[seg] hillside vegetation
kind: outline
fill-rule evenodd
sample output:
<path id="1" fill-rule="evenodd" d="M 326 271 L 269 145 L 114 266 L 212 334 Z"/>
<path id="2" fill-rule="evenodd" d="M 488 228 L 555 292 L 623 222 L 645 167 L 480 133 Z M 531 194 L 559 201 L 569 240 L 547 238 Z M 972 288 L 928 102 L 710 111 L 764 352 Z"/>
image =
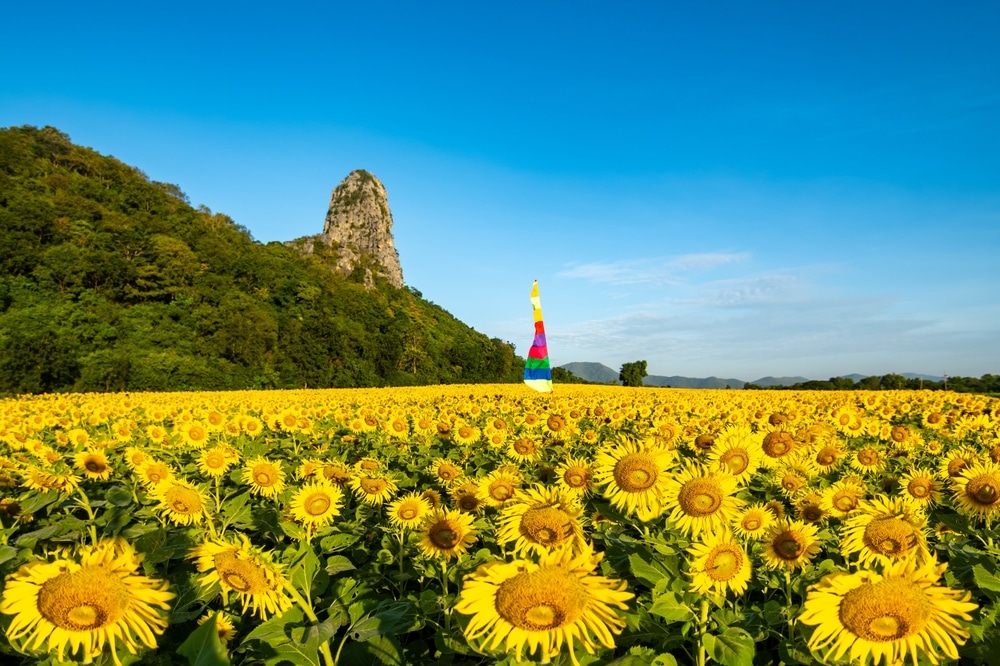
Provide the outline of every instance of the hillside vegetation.
<path id="1" fill-rule="evenodd" d="M 378 278 L 373 289 L 364 288 L 365 258 L 349 276 L 332 271 L 336 258 L 330 249 L 306 258 L 280 243 L 261 244 L 228 216 L 191 206 L 179 186 L 152 181 L 139 169 L 75 144 L 58 129 L 26 127 L 0 129 L 0 393 L 31 393 L 56 391 L 163 390 L 372 386 L 519 381 L 520 362 L 510 344 L 472 330 L 411 288 L 396 288 Z"/>

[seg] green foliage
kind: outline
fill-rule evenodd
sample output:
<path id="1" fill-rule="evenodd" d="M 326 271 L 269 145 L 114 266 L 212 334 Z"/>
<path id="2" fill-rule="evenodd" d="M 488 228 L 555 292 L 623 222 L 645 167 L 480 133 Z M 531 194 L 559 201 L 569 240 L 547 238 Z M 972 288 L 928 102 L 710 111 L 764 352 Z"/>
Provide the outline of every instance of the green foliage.
<path id="1" fill-rule="evenodd" d="M 307 258 L 281 243 L 260 244 L 231 219 L 204 206 L 193 208 L 179 186 L 151 181 L 142 171 L 74 144 L 58 129 L 26 127 L 0 129 L 0 394 L 75 391 L 171 390 L 316 387 L 363 387 L 449 383 L 518 382 L 521 363 L 510 344 L 473 331 L 412 288 L 397 289 L 376 275 L 374 288 L 365 288 L 365 260 L 350 277 L 335 273 L 336 248 L 326 248 Z"/>
<path id="2" fill-rule="evenodd" d="M 639 387 L 643 385 L 643 380 L 647 375 L 647 362 L 642 360 L 623 364 L 620 371 L 619 379 L 623 386 L 632 387 Z"/>

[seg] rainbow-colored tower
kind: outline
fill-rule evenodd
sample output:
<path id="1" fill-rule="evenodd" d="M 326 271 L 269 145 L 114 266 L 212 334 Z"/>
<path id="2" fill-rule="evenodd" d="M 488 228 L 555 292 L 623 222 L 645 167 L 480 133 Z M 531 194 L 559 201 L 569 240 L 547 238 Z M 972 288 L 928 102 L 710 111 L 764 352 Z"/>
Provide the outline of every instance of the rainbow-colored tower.
<path id="1" fill-rule="evenodd" d="M 534 327 L 535 335 L 527 357 L 524 372 L 524 384 L 539 392 L 549 392 L 553 390 L 552 376 L 541 308 L 538 283 L 535 279 L 531 292 L 531 300 L 533 311 Z"/>

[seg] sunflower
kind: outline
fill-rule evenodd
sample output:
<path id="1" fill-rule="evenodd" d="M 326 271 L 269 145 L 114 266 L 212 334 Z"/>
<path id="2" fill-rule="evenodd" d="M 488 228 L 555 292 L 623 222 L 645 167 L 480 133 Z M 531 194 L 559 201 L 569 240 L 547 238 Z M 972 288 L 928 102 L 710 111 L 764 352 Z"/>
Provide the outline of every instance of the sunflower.
<path id="1" fill-rule="evenodd" d="M 756 472 L 760 466 L 763 458 L 763 451 L 754 439 L 754 434 L 751 427 L 742 425 L 731 425 L 723 430 L 714 441 L 714 445 L 707 457 L 710 465 L 730 474 L 743 482 L 748 481 Z"/>
<path id="2" fill-rule="evenodd" d="M 626 591 L 626 582 L 611 579 L 595 573 L 603 556 L 587 545 L 576 555 L 572 549 L 562 549 L 542 554 L 537 563 L 529 561 L 497 562 L 483 565 L 464 579 L 460 597 L 455 608 L 457 612 L 472 616 L 465 630 L 465 636 L 471 642 L 479 643 L 481 650 L 494 650 L 501 647 L 520 661 L 526 646 L 529 654 L 539 651 L 542 660 L 546 662 L 560 653 L 565 642 L 573 664 L 579 665 L 575 652 L 577 642 L 591 655 L 601 645 L 608 649 L 614 649 L 613 635 L 623 631 L 625 622 L 615 609 L 625 610 L 633 594 Z"/>
<path id="3" fill-rule="evenodd" d="M 74 464 L 88 479 L 97 480 L 105 480 L 109 478 L 114 470 L 109 466 L 107 457 L 104 451 L 99 449 L 91 449 L 74 454 Z"/>
<path id="4" fill-rule="evenodd" d="M 560 490 L 580 498 L 589 495 L 592 489 L 594 475 L 590 462 L 583 458 L 569 458 L 556 468 L 555 472 Z"/>
<path id="5" fill-rule="evenodd" d="M 156 510 L 175 524 L 182 525 L 188 525 L 200 522 L 205 515 L 207 502 L 204 493 L 191 483 L 178 479 L 172 478 L 159 484 L 153 488 L 149 495 L 159 503 Z"/>
<path id="6" fill-rule="evenodd" d="M 752 572 L 751 562 L 746 552 L 734 539 L 732 534 L 727 530 L 722 530 L 715 534 L 702 532 L 702 540 L 692 545 L 688 552 L 692 558 L 689 573 L 692 577 L 691 590 L 698 594 L 716 593 L 724 596 L 729 589 L 737 595 L 741 595 L 746 591 Z"/>
<path id="7" fill-rule="evenodd" d="M 289 508 L 293 517 L 308 528 L 313 529 L 330 523 L 336 516 L 340 515 L 340 507 L 343 497 L 343 492 L 340 488 L 325 480 L 318 480 L 302 486 L 294 493 L 290 501 Z"/>
<path id="8" fill-rule="evenodd" d="M 455 487 L 452 492 L 452 503 L 454 507 L 460 511 L 467 513 L 478 513 L 485 506 L 485 502 L 478 497 L 479 485 L 474 481 L 467 481 Z"/>
<path id="9" fill-rule="evenodd" d="M 773 568 L 795 569 L 805 567 L 820 550 L 820 544 L 817 538 L 818 528 L 813 524 L 785 519 L 777 522 L 768 530 L 764 540 L 764 549 L 762 554 L 766 564 Z"/>
<path id="10" fill-rule="evenodd" d="M 776 518 L 772 512 L 767 509 L 764 503 L 755 503 L 736 513 L 730 522 L 731 527 L 735 534 L 746 539 L 758 540 L 763 538 Z"/>
<path id="11" fill-rule="evenodd" d="M 209 430 L 201 423 L 196 421 L 192 421 L 182 425 L 180 429 L 181 440 L 189 447 L 195 449 L 201 449 L 205 447 L 208 441 L 209 435 Z"/>
<path id="12" fill-rule="evenodd" d="M 124 455 L 124 459 L 127 466 L 134 471 L 138 471 L 140 466 L 149 459 L 149 454 L 142 449 L 134 446 L 125 449 Z"/>
<path id="13" fill-rule="evenodd" d="M 959 619 L 969 621 L 977 605 L 969 602 L 970 593 L 941 586 L 937 584 L 947 566 L 932 559 L 922 563 L 912 559 L 887 565 L 881 574 L 871 570 L 830 574 L 809 588 L 799 621 L 816 627 L 808 643 L 809 649 L 821 654 L 824 661 L 831 659 L 838 661 L 848 653 L 851 660 L 866 663 L 870 655 L 876 666 L 884 660 L 887 666 L 901 664 L 909 657 L 915 665 L 923 656 L 936 665 L 942 656 L 952 660 L 959 660 L 957 646 L 965 642 L 970 634 L 959 624 Z"/>
<path id="14" fill-rule="evenodd" d="M 154 487 L 160 483 L 173 478 L 174 474 L 172 468 L 163 462 L 150 458 L 139 467 L 138 472 L 139 481 L 145 486 L 150 488 Z"/>
<path id="15" fill-rule="evenodd" d="M 226 446 L 218 445 L 208 449 L 202 450 L 198 457 L 198 467 L 201 472 L 207 476 L 214 478 L 221 478 L 226 472 L 233 462 L 226 453 Z"/>
<path id="16" fill-rule="evenodd" d="M 929 507 L 941 499 L 943 483 L 934 472 L 924 469 L 914 469 L 901 477 L 899 482 L 903 495 L 925 507 Z"/>
<path id="17" fill-rule="evenodd" d="M 939 471 L 942 477 L 953 479 L 959 476 L 967 468 L 974 465 L 979 462 L 980 458 L 979 452 L 969 446 L 964 446 L 949 452 L 944 458 L 939 465 Z"/>
<path id="18" fill-rule="evenodd" d="M 598 452 L 593 466 L 595 483 L 605 486 L 604 495 L 616 508 L 634 513 L 642 521 L 652 520 L 664 512 L 663 495 L 667 484 L 671 478 L 670 468 L 674 460 L 674 451 L 659 447 L 649 447 L 629 439 L 621 439 L 618 445 Z"/>
<path id="19" fill-rule="evenodd" d="M 438 509 L 425 516 L 421 525 L 421 532 L 419 546 L 422 552 L 428 557 L 439 557 L 446 560 L 464 554 L 477 537 L 477 531 L 473 526 L 472 517 L 468 514 L 446 509 Z"/>
<path id="20" fill-rule="evenodd" d="M 507 455 L 517 462 L 522 463 L 533 462 L 539 458 L 541 451 L 541 446 L 534 438 L 522 435 L 511 441 L 508 446 L 507 451 Z"/>
<path id="21" fill-rule="evenodd" d="M 481 430 L 477 427 L 464 422 L 458 422 L 451 428 L 451 435 L 453 440 L 457 443 L 463 446 L 470 446 L 475 443 L 481 438 L 482 434 Z"/>
<path id="22" fill-rule="evenodd" d="M 285 475 L 279 462 L 270 462 L 261 455 L 246 462 L 243 468 L 242 482 L 250 485 L 250 492 L 255 495 L 272 498 L 277 496 L 285 487 L 284 479 Z"/>
<path id="23" fill-rule="evenodd" d="M 850 458 L 850 464 L 853 469 L 862 474 L 873 474 L 881 471 L 885 468 L 886 458 L 884 452 L 879 448 L 875 446 L 866 446 L 857 450 Z"/>
<path id="24" fill-rule="evenodd" d="M 734 515 L 745 502 L 734 495 L 737 485 L 737 478 L 728 474 L 712 472 L 698 465 L 689 464 L 675 474 L 664 484 L 663 501 L 664 507 L 670 511 L 668 520 L 684 533 L 697 536 L 702 530 L 713 531 L 728 524 Z"/>
<path id="25" fill-rule="evenodd" d="M 328 463 L 323 466 L 322 471 L 323 478 L 335 485 L 342 487 L 350 481 L 353 475 L 349 466 L 340 461 L 334 461 Z"/>
<path id="26" fill-rule="evenodd" d="M 189 553 L 188 558 L 194 560 L 197 571 L 203 574 L 199 579 L 199 585 L 203 588 L 219 587 L 224 595 L 234 591 L 239 597 L 244 614 L 249 609 L 263 620 L 272 614 L 280 614 L 292 606 L 285 589 L 286 582 L 282 572 L 282 565 L 274 562 L 271 554 L 253 546 L 245 535 L 240 534 L 235 543 L 224 540 L 210 540 L 196 547 Z"/>
<path id="27" fill-rule="evenodd" d="M 522 484 L 522 479 L 516 469 L 498 469 L 479 480 L 477 496 L 486 506 L 499 507 L 512 500 Z"/>
<path id="28" fill-rule="evenodd" d="M 348 485 L 353 490 L 356 497 L 365 503 L 376 506 L 384 504 L 397 490 L 397 486 L 394 480 L 388 476 L 360 475 L 352 478 Z"/>
<path id="29" fill-rule="evenodd" d="M 559 490 L 536 486 L 518 492 L 514 500 L 506 504 L 501 511 L 497 532 L 497 541 L 502 545 L 513 541 L 515 554 L 525 556 L 535 553 L 541 553 L 567 546 L 579 549 L 583 544 L 583 534 L 579 520 L 582 510 L 570 496 L 564 496 Z"/>
<path id="30" fill-rule="evenodd" d="M 428 471 L 434 476 L 446 487 L 450 487 L 455 484 L 460 482 L 465 473 L 461 467 L 452 461 L 441 458 L 437 458 L 432 463 Z"/>
<path id="31" fill-rule="evenodd" d="M 779 463 L 784 458 L 796 452 L 799 446 L 798 442 L 790 432 L 781 429 L 777 429 L 769 432 L 765 435 L 761 444 L 761 448 L 764 455 L 762 459 L 762 465 L 766 467 L 771 467 Z"/>
<path id="32" fill-rule="evenodd" d="M 388 507 L 388 515 L 391 523 L 400 528 L 411 528 L 417 526 L 432 509 L 431 502 L 422 496 L 421 492 L 413 491 L 392 502 Z"/>
<path id="33" fill-rule="evenodd" d="M 156 637 L 165 631 L 171 601 L 176 595 L 169 591 L 169 583 L 141 575 L 141 557 L 125 539 L 118 538 L 79 548 L 76 558 L 26 564 L 7 578 L 0 607 L 0 613 L 14 616 L 7 630 L 7 638 L 20 649 L 33 652 L 43 645 L 61 661 L 68 646 L 71 656 L 80 650 L 84 662 L 102 655 L 107 644 L 115 663 L 120 665 L 117 649 L 122 644 L 133 655 L 143 647 L 156 648 Z"/>
<path id="34" fill-rule="evenodd" d="M 957 477 L 952 479 L 952 503 L 960 513 L 972 517 L 983 518 L 988 526 L 1000 512 L 1000 466 L 990 460 L 986 460 L 970 466 L 962 471 Z"/>
<path id="35" fill-rule="evenodd" d="M 236 634 L 235 625 L 230 617 L 220 612 L 216 613 L 208 613 L 199 618 L 197 622 L 200 626 L 213 619 L 220 642 L 225 646 Z"/>
<path id="36" fill-rule="evenodd" d="M 881 496 L 860 502 L 858 509 L 845 522 L 841 543 L 841 551 L 845 558 L 858 553 L 860 567 L 868 567 L 875 564 L 883 565 L 910 558 L 925 558 L 929 556 L 924 531 L 926 520 L 913 503 L 901 498 L 890 498 Z"/>
<path id="37" fill-rule="evenodd" d="M 828 471 L 837 467 L 844 459 L 845 451 L 839 440 L 831 438 L 816 449 L 812 459 L 813 463 L 822 471 Z"/>
<path id="38" fill-rule="evenodd" d="M 858 477 L 845 477 L 830 486 L 823 491 L 820 507 L 834 517 L 843 518 L 856 509 L 867 493 L 867 487 Z"/>

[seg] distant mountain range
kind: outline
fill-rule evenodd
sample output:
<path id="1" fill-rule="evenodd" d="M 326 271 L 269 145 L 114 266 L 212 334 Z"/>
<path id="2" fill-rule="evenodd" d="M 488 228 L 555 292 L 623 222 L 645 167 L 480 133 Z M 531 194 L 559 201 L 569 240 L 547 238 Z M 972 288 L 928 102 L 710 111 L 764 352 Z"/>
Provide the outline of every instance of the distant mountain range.
<path id="1" fill-rule="evenodd" d="M 656 387 L 691 388 L 726 388 L 741 389 L 749 382 L 740 379 L 711 377 L 703 378 L 694 378 L 679 376 L 668 376 L 648 375 L 644 380 L 644 385 Z M 595 362 L 573 362 L 558 366 L 585 380 L 598 383 L 618 383 L 619 372 L 603 364 Z M 787 386 L 810 381 L 810 378 L 798 376 L 786 376 L 780 377 L 766 376 L 748 383 L 762 387 Z M 930 381 L 941 381 L 941 377 L 911 373 L 898 373 L 910 379 L 922 379 Z M 842 375 L 857 382 L 869 375 L 856 374 Z"/>

